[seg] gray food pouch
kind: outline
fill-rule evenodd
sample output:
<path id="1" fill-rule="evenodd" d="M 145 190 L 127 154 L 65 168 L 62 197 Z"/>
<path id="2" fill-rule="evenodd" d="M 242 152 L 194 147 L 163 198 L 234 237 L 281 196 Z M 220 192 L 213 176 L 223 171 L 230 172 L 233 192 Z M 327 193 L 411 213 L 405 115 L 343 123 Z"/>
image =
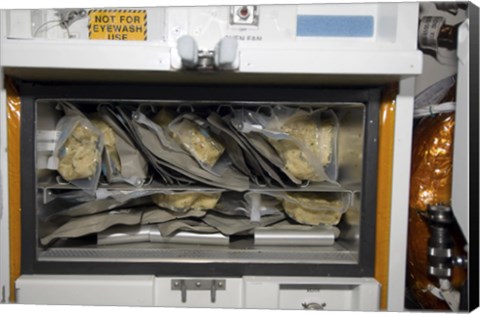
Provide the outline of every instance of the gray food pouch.
<path id="1" fill-rule="evenodd" d="M 138 119 L 133 121 L 133 125 L 143 143 L 157 158 L 165 161 L 172 166 L 173 169 L 187 176 L 197 179 L 201 182 L 218 187 L 240 191 L 247 190 L 249 186 L 248 178 L 235 171 L 231 168 L 227 167 L 221 177 L 213 174 L 201 168 L 193 158 L 187 154 L 169 150 L 162 146 L 159 134 L 155 130 L 155 128 L 149 128 L 152 122 L 141 113 L 137 113 Z"/>
<path id="2" fill-rule="evenodd" d="M 187 244 L 200 245 L 198 244 L 211 245 L 229 245 L 229 238 L 219 233 L 202 233 L 194 231 L 186 231 L 178 230 L 168 236 L 163 236 L 160 231 L 157 225 L 143 225 L 141 226 L 115 226 L 97 234 L 97 245 L 104 245 L 126 244 L 135 243 L 147 243 L 145 242 L 158 243 Z M 181 222 L 181 224 L 176 223 L 176 228 L 182 229 L 195 229 L 195 226 L 189 226 L 187 223 Z"/>
<path id="3" fill-rule="evenodd" d="M 111 210 L 128 204 L 129 207 L 139 206 L 151 204 L 151 200 L 149 195 L 156 193 L 156 191 L 148 190 L 129 190 L 125 191 L 119 190 L 110 190 L 99 188 L 96 193 L 96 200 L 80 203 L 62 210 L 53 212 L 53 214 L 46 218 L 48 220 L 52 220 L 58 217 L 64 216 L 65 217 L 75 217 L 95 214 Z M 57 204 L 52 203 L 52 207 Z"/>
<path id="4" fill-rule="evenodd" d="M 159 224 L 157 226 L 162 236 L 167 237 L 171 236 L 180 231 L 188 231 L 200 233 L 217 233 L 218 231 L 217 229 L 204 223 L 204 222 L 194 220 L 185 219 L 181 220 L 174 220 Z"/>
<path id="5" fill-rule="evenodd" d="M 283 221 L 276 223 L 266 227 L 260 227 L 256 229 L 261 230 L 274 230 L 272 229 L 279 230 L 302 230 L 306 231 L 311 230 L 332 230 L 335 235 L 337 239 L 340 234 L 340 232 L 338 228 L 334 226 L 329 226 L 325 225 L 319 226 L 314 226 L 302 224 L 300 224 L 291 220 L 283 220 Z"/>
<path id="6" fill-rule="evenodd" d="M 268 128 L 270 118 L 260 113 L 249 110 L 242 108 L 243 109 L 233 110 L 234 117 L 232 117 L 231 122 L 235 129 L 241 132 L 246 134 L 253 133 L 258 133 L 263 134 L 270 138 L 279 140 L 282 139 L 286 139 L 290 136 L 288 134 L 282 131 L 273 130 Z"/>
<path id="7" fill-rule="evenodd" d="M 277 199 L 271 196 L 267 195 L 263 195 L 257 192 L 249 192 L 245 193 L 244 197 L 249 207 L 249 211 L 250 215 L 249 216 L 252 221 L 257 222 L 261 221 L 261 217 L 273 215 L 279 215 L 281 211 L 280 208 L 281 208 L 280 203 Z"/>
<path id="8" fill-rule="evenodd" d="M 161 223 L 177 219 L 190 218 L 194 217 L 199 218 L 205 216 L 207 211 L 206 209 L 193 209 L 186 212 L 177 212 L 168 210 L 166 209 L 150 208 L 144 211 L 141 223 L 146 224 Z"/>
<path id="9" fill-rule="evenodd" d="M 151 229 L 156 228 L 151 225 L 117 225 L 97 233 L 97 245 L 108 245 L 125 244 L 150 242 L 150 237 Z"/>
<path id="10" fill-rule="evenodd" d="M 66 190 L 60 189 L 62 190 L 50 190 L 44 195 L 43 204 L 45 205 L 51 202 L 61 200 L 65 204 L 75 204 L 92 201 L 96 199 L 95 195 L 89 194 L 82 190 Z"/>
<path id="11" fill-rule="evenodd" d="M 241 147 L 241 143 L 237 142 L 234 136 L 231 135 L 230 130 L 225 130 L 223 123 L 220 116 L 215 112 L 211 112 L 207 119 L 210 128 L 222 141 L 225 145 L 226 150 L 229 157 L 232 162 L 237 169 L 247 176 L 252 177 L 252 174 L 246 162 L 244 157 L 244 153 Z"/>
<path id="12" fill-rule="evenodd" d="M 157 160 L 153 154 L 151 153 L 149 149 L 145 147 L 133 125 L 131 114 L 126 110 L 120 106 L 116 106 L 114 109 L 105 105 L 101 109 L 103 114 L 108 114 L 109 118 L 126 131 L 132 140 L 132 141 L 141 151 L 145 157 L 149 161 L 150 165 L 156 172 L 159 176 L 163 183 L 168 184 L 181 183 L 188 184 L 183 176 L 177 177 L 168 171 L 167 172 L 167 168 L 157 164 Z"/>
<path id="13" fill-rule="evenodd" d="M 190 157 L 189 153 L 184 150 L 178 142 L 174 140 L 170 134 L 168 129 L 157 124 L 150 119 L 144 114 L 138 111 L 132 113 L 132 118 L 134 122 L 146 127 L 154 133 L 160 144 L 162 148 L 168 151 L 184 154 Z"/>
<path id="14" fill-rule="evenodd" d="M 282 170 L 282 171 L 291 181 L 297 185 L 301 185 L 303 180 L 298 179 L 287 170 L 283 161 L 278 154 L 276 150 L 272 147 L 268 141 L 259 134 L 255 133 L 244 134 L 245 137 L 252 145 L 258 152 L 260 154 L 272 163 L 273 165 Z"/>
<path id="15" fill-rule="evenodd" d="M 249 152 L 253 159 L 248 159 L 250 165 L 255 167 L 257 163 L 260 168 L 260 172 L 264 178 L 267 183 L 266 185 L 270 185 L 271 179 L 276 182 L 282 187 L 286 187 L 286 185 L 277 172 L 270 164 L 273 161 L 268 158 L 271 156 L 264 156 L 256 150 L 255 146 L 249 141 L 250 140 L 241 134 L 243 133 L 236 128 L 242 128 L 242 126 L 235 117 L 228 115 L 222 119 L 228 123 L 231 132 L 238 138 L 238 141 L 242 143 L 245 150 Z M 242 112 L 247 110 L 242 109 L 233 112 L 243 111 Z M 267 174 L 264 177 L 264 171 Z"/>
<path id="16" fill-rule="evenodd" d="M 158 228 L 151 230 L 150 237 L 150 242 L 155 243 L 189 244 L 197 246 L 202 245 L 223 245 L 221 246 L 229 245 L 229 237 L 222 234 L 218 232 L 199 232 L 194 230 L 190 231 L 185 231 L 179 230 L 168 236 L 163 236 Z M 187 227 L 183 227 L 183 229 L 190 229 Z"/>
<path id="17" fill-rule="evenodd" d="M 139 224 L 142 216 L 142 211 L 123 209 L 125 210 L 113 211 L 106 213 L 82 217 L 74 218 L 61 226 L 48 236 L 42 238 L 40 241 L 42 245 L 48 245 L 52 240 L 63 238 L 77 238 L 83 236 L 100 232 L 114 225 L 122 224 L 125 225 L 132 225 Z"/>
<path id="18" fill-rule="evenodd" d="M 256 222 L 252 222 L 249 218 L 244 218 L 237 216 L 228 216 L 222 215 L 214 212 L 210 212 L 202 218 L 202 221 L 211 226 L 215 228 L 222 233 L 226 235 L 241 234 L 248 232 L 259 226 L 267 226 L 275 223 L 285 219 L 285 215 L 283 213 L 279 213 L 275 215 L 261 217 L 260 221 Z"/>
<path id="19" fill-rule="evenodd" d="M 108 112 L 99 107 L 99 113 L 93 121 L 98 124 L 104 135 L 105 141 L 105 149 L 104 153 L 107 163 L 104 163 L 107 180 L 111 183 L 120 182 L 125 182 L 137 186 L 141 186 L 148 175 L 148 164 L 129 137 L 110 116 Z"/>
<path id="20" fill-rule="evenodd" d="M 267 195 L 263 195 L 254 191 L 241 194 L 242 193 L 228 192 L 224 193 L 221 200 L 214 210 L 224 215 L 241 216 L 249 217 L 252 222 L 259 222 L 263 216 L 276 215 L 280 214 L 281 210 L 281 203 L 277 198 Z"/>
<path id="21" fill-rule="evenodd" d="M 249 207 L 242 193 L 235 192 L 231 192 L 227 191 L 229 192 L 224 192 L 221 199 L 213 210 L 220 213 L 224 215 L 239 216 L 250 217 L 250 213 L 248 207 Z"/>
<path id="22" fill-rule="evenodd" d="M 265 181 L 267 186 L 271 183 L 271 179 L 278 183 L 282 187 L 286 187 L 286 185 L 281 178 L 275 169 L 271 166 L 269 161 L 265 159 L 257 152 L 249 141 L 245 138 L 239 134 L 237 134 L 238 140 L 242 142 L 244 146 L 250 152 L 254 159 L 254 162 L 259 164 L 259 165 L 262 170 L 260 171 Z M 231 132 L 238 132 L 233 125 L 233 121 L 230 121 Z M 224 117 L 224 120 L 228 120 L 232 117 Z"/>
<path id="23" fill-rule="evenodd" d="M 230 119 L 229 115 L 222 118 L 216 113 L 212 112 L 207 119 L 213 129 L 217 129 L 222 134 L 226 137 L 228 137 L 225 142 L 228 143 L 236 143 L 240 148 L 243 152 L 244 156 L 243 160 L 238 160 L 242 157 L 231 157 L 231 160 L 236 164 L 240 163 L 239 168 L 242 168 L 246 166 L 248 170 L 246 171 L 252 181 L 259 185 L 264 185 L 269 180 L 264 176 L 264 171 L 261 166 L 258 159 L 251 150 L 239 137 L 229 126 L 228 120 Z"/>

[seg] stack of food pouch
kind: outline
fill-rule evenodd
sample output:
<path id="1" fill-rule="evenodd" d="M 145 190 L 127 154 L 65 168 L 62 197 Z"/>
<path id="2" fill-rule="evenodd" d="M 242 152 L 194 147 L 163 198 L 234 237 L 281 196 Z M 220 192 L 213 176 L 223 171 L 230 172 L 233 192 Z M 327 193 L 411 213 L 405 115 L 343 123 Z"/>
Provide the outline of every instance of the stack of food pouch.
<path id="1" fill-rule="evenodd" d="M 81 191 L 55 194 L 52 201 L 44 206 L 42 220 L 58 225 L 58 229 L 41 238 L 42 245 L 49 245 L 57 239 L 74 238 L 92 234 L 102 234 L 102 238 L 120 226 L 140 231 L 139 226 L 154 226 L 162 237 L 171 237 L 181 232 L 230 235 L 252 235 L 256 229 L 282 227 L 278 229 L 310 230 L 337 225 L 349 206 L 350 194 L 342 192 L 302 192 L 302 188 L 312 183 L 327 184 L 338 187 L 337 142 L 339 123 L 334 111 L 325 107 L 313 110 L 283 106 L 241 107 L 223 106 L 224 110 L 174 110 L 172 106 L 158 106 L 150 104 L 110 104 L 100 105 L 86 115 L 71 104 L 62 102 L 59 107 L 65 114 L 56 127 L 61 131 L 54 155 L 57 161 L 57 170 L 63 181 L 81 189 Z"/>
<path id="2" fill-rule="evenodd" d="M 72 104 L 65 102 L 58 104 L 58 109 L 66 113 L 58 122 L 56 128 L 59 134 L 55 147 L 51 169 L 57 170 L 60 176 L 64 181 L 80 188 L 91 194 L 95 194 L 103 175 L 107 183 L 116 183 L 123 182 L 137 187 L 141 187 L 148 175 L 148 165 L 142 154 L 138 150 L 130 137 L 116 123 L 100 110 L 89 117 Z"/>
<path id="3" fill-rule="evenodd" d="M 226 236 L 252 234 L 256 228 L 270 227 L 274 229 L 276 224 L 283 225 L 280 229 L 287 230 L 286 226 L 292 226 L 291 230 L 314 230 L 318 226 L 333 226 L 337 224 L 350 203 L 349 194 L 345 193 L 277 192 L 262 192 L 252 191 L 243 193 L 221 190 L 199 191 L 165 191 L 160 193 L 151 190 L 141 192 L 122 193 L 118 191 L 110 192 L 109 197 L 80 204 L 55 214 L 50 220 L 66 221 L 56 230 L 41 239 L 42 245 L 47 245 L 55 239 L 73 238 L 105 232 L 109 228 L 115 225 L 156 225 L 163 237 L 170 237 L 181 231 L 205 233 L 220 233 Z"/>
<path id="4" fill-rule="evenodd" d="M 155 174 L 155 178 L 166 184 L 189 185 L 202 184 L 239 191 L 248 190 L 251 183 L 261 187 L 270 186 L 284 187 L 291 186 L 304 186 L 312 182 L 325 182 L 336 184 L 338 170 L 337 153 L 337 140 L 339 124 L 334 111 L 327 109 L 310 110 L 280 106 L 267 107 L 269 113 L 259 110 L 231 108 L 227 114 L 221 115 L 215 111 L 178 113 L 164 107 L 159 110 L 149 106 L 101 105 L 95 113 L 86 116 L 71 104 L 61 102 L 60 107 L 66 114 L 56 125 L 61 134 L 56 144 L 55 154 L 58 173 L 64 180 L 80 187 L 95 190 L 102 172 L 107 183 L 127 183 L 134 186 L 141 186 L 149 176 L 148 163 Z"/>
<path id="5" fill-rule="evenodd" d="M 245 109 L 245 108 L 233 110 L 229 121 L 234 128 L 265 160 L 270 162 L 275 168 L 280 170 L 294 185 L 301 185 L 305 182 L 324 182 L 335 183 L 338 174 L 337 155 L 337 142 L 339 123 L 333 110 L 321 109 L 310 111 L 298 108 L 291 108 L 284 106 L 274 106 L 269 108 L 269 114 Z"/>

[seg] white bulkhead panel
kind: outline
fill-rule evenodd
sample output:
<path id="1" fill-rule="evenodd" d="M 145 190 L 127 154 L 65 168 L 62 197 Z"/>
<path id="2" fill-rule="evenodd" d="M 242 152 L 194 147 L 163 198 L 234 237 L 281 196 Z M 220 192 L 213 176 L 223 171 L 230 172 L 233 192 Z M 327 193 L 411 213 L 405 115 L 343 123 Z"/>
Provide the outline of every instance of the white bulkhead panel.
<path id="1" fill-rule="evenodd" d="M 218 279 L 212 278 L 162 278 L 151 276 L 57 275 L 23 275 L 16 281 L 17 301 L 24 304 L 103 305 L 155 306 L 172 307 L 246 308 L 299 309 L 322 307 L 327 310 L 356 310 L 371 311 L 378 310 L 379 303 L 380 285 L 372 278 L 286 277 L 251 277 Z M 204 289 L 200 286 L 207 284 L 212 280 L 223 283 L 213 292 L 210 288 Z M 182 301 L 182 290 L 174 288 L 174 282 L 189 282 L 185 291 L 185 296 Z M 215 296 L 212 303 L 212 292 Z"/>
<path id="2" fill-rule="evenodd" d="M 239 60 L 233 70 L 238 72 L 261 73 L 357 74 L 398 75 L 412 75 L 421 73 L 422 63 L 421 53 L 416 50 L 416 27 L 418 15 L 418 3 L 373 3 L 365 4 L 268 5 L 252 6 L 166 7 L 146 8 L 146 40 L 91 40 L 89 34 L 103 25 L 95 25 L 94 10 L 86 8 L 76 12 L 77 16 L 67 28 L 57 21 L 62 10 L 37 10 L 23 11 L 15 10 L 8 12 L 8 26 L 4 65 L 11 67 L 29 67 L 165 71 L 178 70 L 176 53 L 177 40 L 184 35 L 193 36 L 202 52 L 214 51 L 217 44 L 225 37 L 234 37 L 238 42 Z M 25 54 L 34 50 L 35 54 Z"/>
<path id="3" fill-rule="evenodd" d="M 19 278 L 16 283 L 16 294 L 17 302 L 21 304 L 47 304 L 70 305 L 110 305 L 149 306 L 153 306 L 153 288 L 154 276 L 113 276 L 51 275 L 24 275 Z"/>

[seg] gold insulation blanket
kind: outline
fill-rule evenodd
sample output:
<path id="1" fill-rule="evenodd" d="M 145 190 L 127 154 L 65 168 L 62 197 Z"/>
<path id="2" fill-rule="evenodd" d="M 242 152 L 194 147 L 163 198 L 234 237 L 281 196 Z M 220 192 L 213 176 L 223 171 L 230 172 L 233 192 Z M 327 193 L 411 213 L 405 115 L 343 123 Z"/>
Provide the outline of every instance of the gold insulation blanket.
<path id="1" fill-rule="evenodd" d="M 445 113 L 423 118 L 414 129 L 411 176 L 409 207 L 408 243 L 407 262 L 407 279 L 408 285 L 417 302 L 425 309 L 432 309 L 445 310 L 449 309 L 448 305 L 427 290 L 427 286 L 431 284 L 438 287 L 438 281 L 435 277 L 428 275 L 428 257 L 427 252 L 430 233 L 428 224 L 420 214 L 427 210 L 427 206 L 440 204 L 449 205 L 451 198 L 453 139 L 455 119 L 454 113 Z M 454 255 L 465 254 L 463 250 L 465 241 L 457 226 L 452 229 L 454 241 Z M 452 283 L 455 288 L 459 289 L 466 278 L 466 270 L 455 267 L 453 270 Z"/>
<path id="2" fill-rule="evenodd" d="M 7 120 L 8 128 L 7 132 L 8 158 L 9 204 L 9 223 L 10 245 L 10 302 L 15 302 L 15 282 L 20 275 L 21 245 L 21 222 L 20 187 L 20 114 L 21 102 L 17 91 L 12 81 L 7 78 L 5 84 L 7 95 Z"/>

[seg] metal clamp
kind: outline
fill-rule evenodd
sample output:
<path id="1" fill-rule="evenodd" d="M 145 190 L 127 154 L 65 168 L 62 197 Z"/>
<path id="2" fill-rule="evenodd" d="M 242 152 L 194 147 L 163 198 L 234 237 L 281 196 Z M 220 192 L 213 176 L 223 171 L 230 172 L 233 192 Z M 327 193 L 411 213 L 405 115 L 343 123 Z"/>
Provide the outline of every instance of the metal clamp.
<path id="1" fill-rule="evenodd" d="M 189 280 L 181 279 L 173 279 L 171 282 L 171 291 L 181 291 L 181 299 L 182 303 L 186 303 L 187 297 L 187 290 L 194 291 L 210 291 L 210 297 L 211 303 L 216 303 L 216 294 L 217 290 L 226 290 L 226 280 L 206 279 L 197 280 L 195 279 L 187 279 Z"/>
<path id="2" fill-rule="evenodd" d="M 65 29 L 67 29 L 74 23 L 79 20 L 87 17 L 87 11 L 84 9 L 61 9 L 63 10 L 58 10 L 57 15 L 59 16 L 60 20 L 60 26 Z"/>
<path id="3" fill-rule="evenodd" d="M 454 243 L 450 230 L 451 225 L 453 222 L 453 214 L 451 208 L 447 206 L 438 205 L 436 206 L 429 206 L 427 213 L 429 227 L 431 235 L 428 242 L 428 255 L 429 265 L 428 270 L 429 274 L 440 279 L 445 279 L 451 277 L 452 273 L 452 257 L 453 253 L 452 251 Z"/>
<path id="4" fill-rule="evenodd" d="M 302 305 L 303 309 L 308 310 L 324 310 L 326 305 L 326 303 L 319 304 L 319 303 L 314 302 L 306 303 L 308 302 L 304 302 L 300 305 Z"/>

